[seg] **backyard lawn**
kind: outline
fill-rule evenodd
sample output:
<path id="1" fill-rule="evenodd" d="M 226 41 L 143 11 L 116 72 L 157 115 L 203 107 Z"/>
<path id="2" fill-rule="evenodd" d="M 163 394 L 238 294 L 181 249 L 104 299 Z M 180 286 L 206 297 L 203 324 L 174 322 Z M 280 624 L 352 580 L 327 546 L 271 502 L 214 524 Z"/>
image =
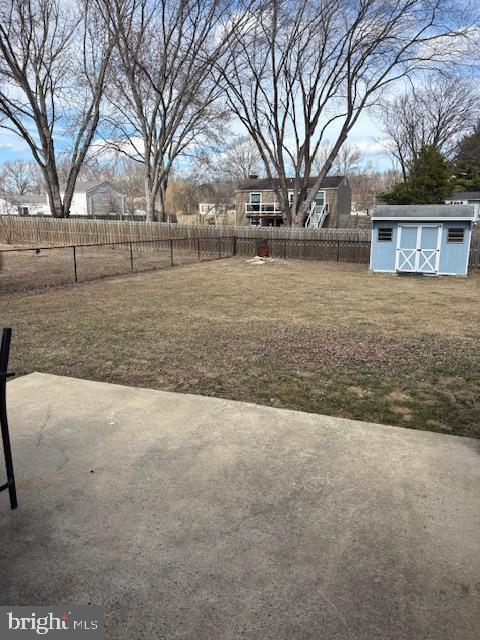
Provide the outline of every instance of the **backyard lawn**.
<path id="1" fill-rule="evenodd" d="M 254 265 L 238 258 L 95 282 L 57 290 L 0 297 L 0 325 L 14 327 L 12 367 L 18 375 L 38 371 L 145 387 L 218 396 L 288 408 L 480 438 L 480 278 L 411 278 L 367 273 L 365 266 L 293 261 Z"/>

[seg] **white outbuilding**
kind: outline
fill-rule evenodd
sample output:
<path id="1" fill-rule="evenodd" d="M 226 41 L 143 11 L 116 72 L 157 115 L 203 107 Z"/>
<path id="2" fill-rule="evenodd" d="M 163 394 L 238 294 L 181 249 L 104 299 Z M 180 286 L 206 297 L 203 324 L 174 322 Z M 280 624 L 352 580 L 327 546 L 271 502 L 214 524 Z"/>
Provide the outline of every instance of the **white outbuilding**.
<path id="1" fill-rule="evenodd" d="M 77 181 L 69 214 L 73 217 L 77 216 L 96 217 L 116 215 L 123 216 L 126 212 L 126 193 L 108 181 Z M 8 195 L 3 197 L 0 206 L 0 213 L 13 215 L 34 216 L 47 216 L 51 215 L 48 197 L 45 193 L 40 194 L 31 193 L 22 195 Z M 61 191 L 61 197 L 64 198 L 64 187 Z"/>

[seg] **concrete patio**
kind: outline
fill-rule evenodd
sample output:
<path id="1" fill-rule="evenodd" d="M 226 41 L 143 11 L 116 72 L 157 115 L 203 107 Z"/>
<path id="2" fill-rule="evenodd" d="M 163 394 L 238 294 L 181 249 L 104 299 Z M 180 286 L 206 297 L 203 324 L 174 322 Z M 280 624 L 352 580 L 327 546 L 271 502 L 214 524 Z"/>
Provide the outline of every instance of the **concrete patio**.
<path id="1" fill-rule="evenodd" d="M 106 607 L 107 637 L 113 640 L 153 639 L 232 640 L 238 638 L 288 640 L 479 639 L 480 631 L 480 444 L 477 440 L 370 424 L 211 398 L 124 387 L 35 373 L 8 383 L 9 414 L 19 502 L 18 511 L 9 511 L 7 494 L 0 494 L 0 604 L 100 604 Z"/>

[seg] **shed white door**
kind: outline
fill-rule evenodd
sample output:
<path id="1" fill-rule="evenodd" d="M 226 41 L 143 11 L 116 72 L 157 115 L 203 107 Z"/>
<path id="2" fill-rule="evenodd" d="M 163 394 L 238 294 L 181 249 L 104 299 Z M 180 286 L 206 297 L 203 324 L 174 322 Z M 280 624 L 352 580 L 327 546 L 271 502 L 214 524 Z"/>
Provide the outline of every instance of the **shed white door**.
<path id="1" fill-rule="evenodd" d="M 429 274 L 434 274 L 438 272 L 440 249 L 441 229 L 441 225 L 399 225 L 397 247 L 396 270 L 402 272 L 409 272 Z"/>

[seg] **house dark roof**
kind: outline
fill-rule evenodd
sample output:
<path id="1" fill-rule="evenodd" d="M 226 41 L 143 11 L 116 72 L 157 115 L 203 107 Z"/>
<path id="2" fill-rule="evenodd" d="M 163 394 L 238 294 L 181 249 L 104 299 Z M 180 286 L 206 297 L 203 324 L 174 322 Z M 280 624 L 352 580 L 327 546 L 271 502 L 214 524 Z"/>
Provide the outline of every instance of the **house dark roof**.
<path id="1" fill-rule="evenodd" d="M 386 218 L 397 219 L 408 219 L 423 218 L 440 219 L 444 218 L 473 219 L 475 214 L 473 205 L 455 205 L 439 204 L 437 205 L 378 205 L 373 211 L 371 216 L 372 220 Z"/>
<path id="2" fill-rule="evenodd" d="M 272 190 L 279 187 L 280 181 L 278 178 L 261 178 L 259 179 L 249 179 L 238 184 L 237 191 L 261 191 Z M 326 176 L 321 183 L 321 189 L 338 188 L 339 186 L 345 178 L 345 176 Z M 287 181 L 288 187 L 292 189 L 294 188 L 295 178 L 288 178 Z M 308 179 L 308 187 L 313 186 L 317 178 L 316 176 L 313 176 Z"/>
<path id="3" fill-rule="evenodd" d="M 46 194 L 28 193 L 23 195 L 15 195 L 17 194 L 7 196 L 7 200 L 11 201 L 12 203 L 25 204 L 47 204 L 48 199 Z"/>
<path id="4" fill-rule="evenodd" d="M 449 200 L 480 200 L 480 192 L 476 191 L 470 192 L 464 191 L 466 192 L 462 192 L 458 191 L 460 192 L 454 192 L 449 198 Z"/>

